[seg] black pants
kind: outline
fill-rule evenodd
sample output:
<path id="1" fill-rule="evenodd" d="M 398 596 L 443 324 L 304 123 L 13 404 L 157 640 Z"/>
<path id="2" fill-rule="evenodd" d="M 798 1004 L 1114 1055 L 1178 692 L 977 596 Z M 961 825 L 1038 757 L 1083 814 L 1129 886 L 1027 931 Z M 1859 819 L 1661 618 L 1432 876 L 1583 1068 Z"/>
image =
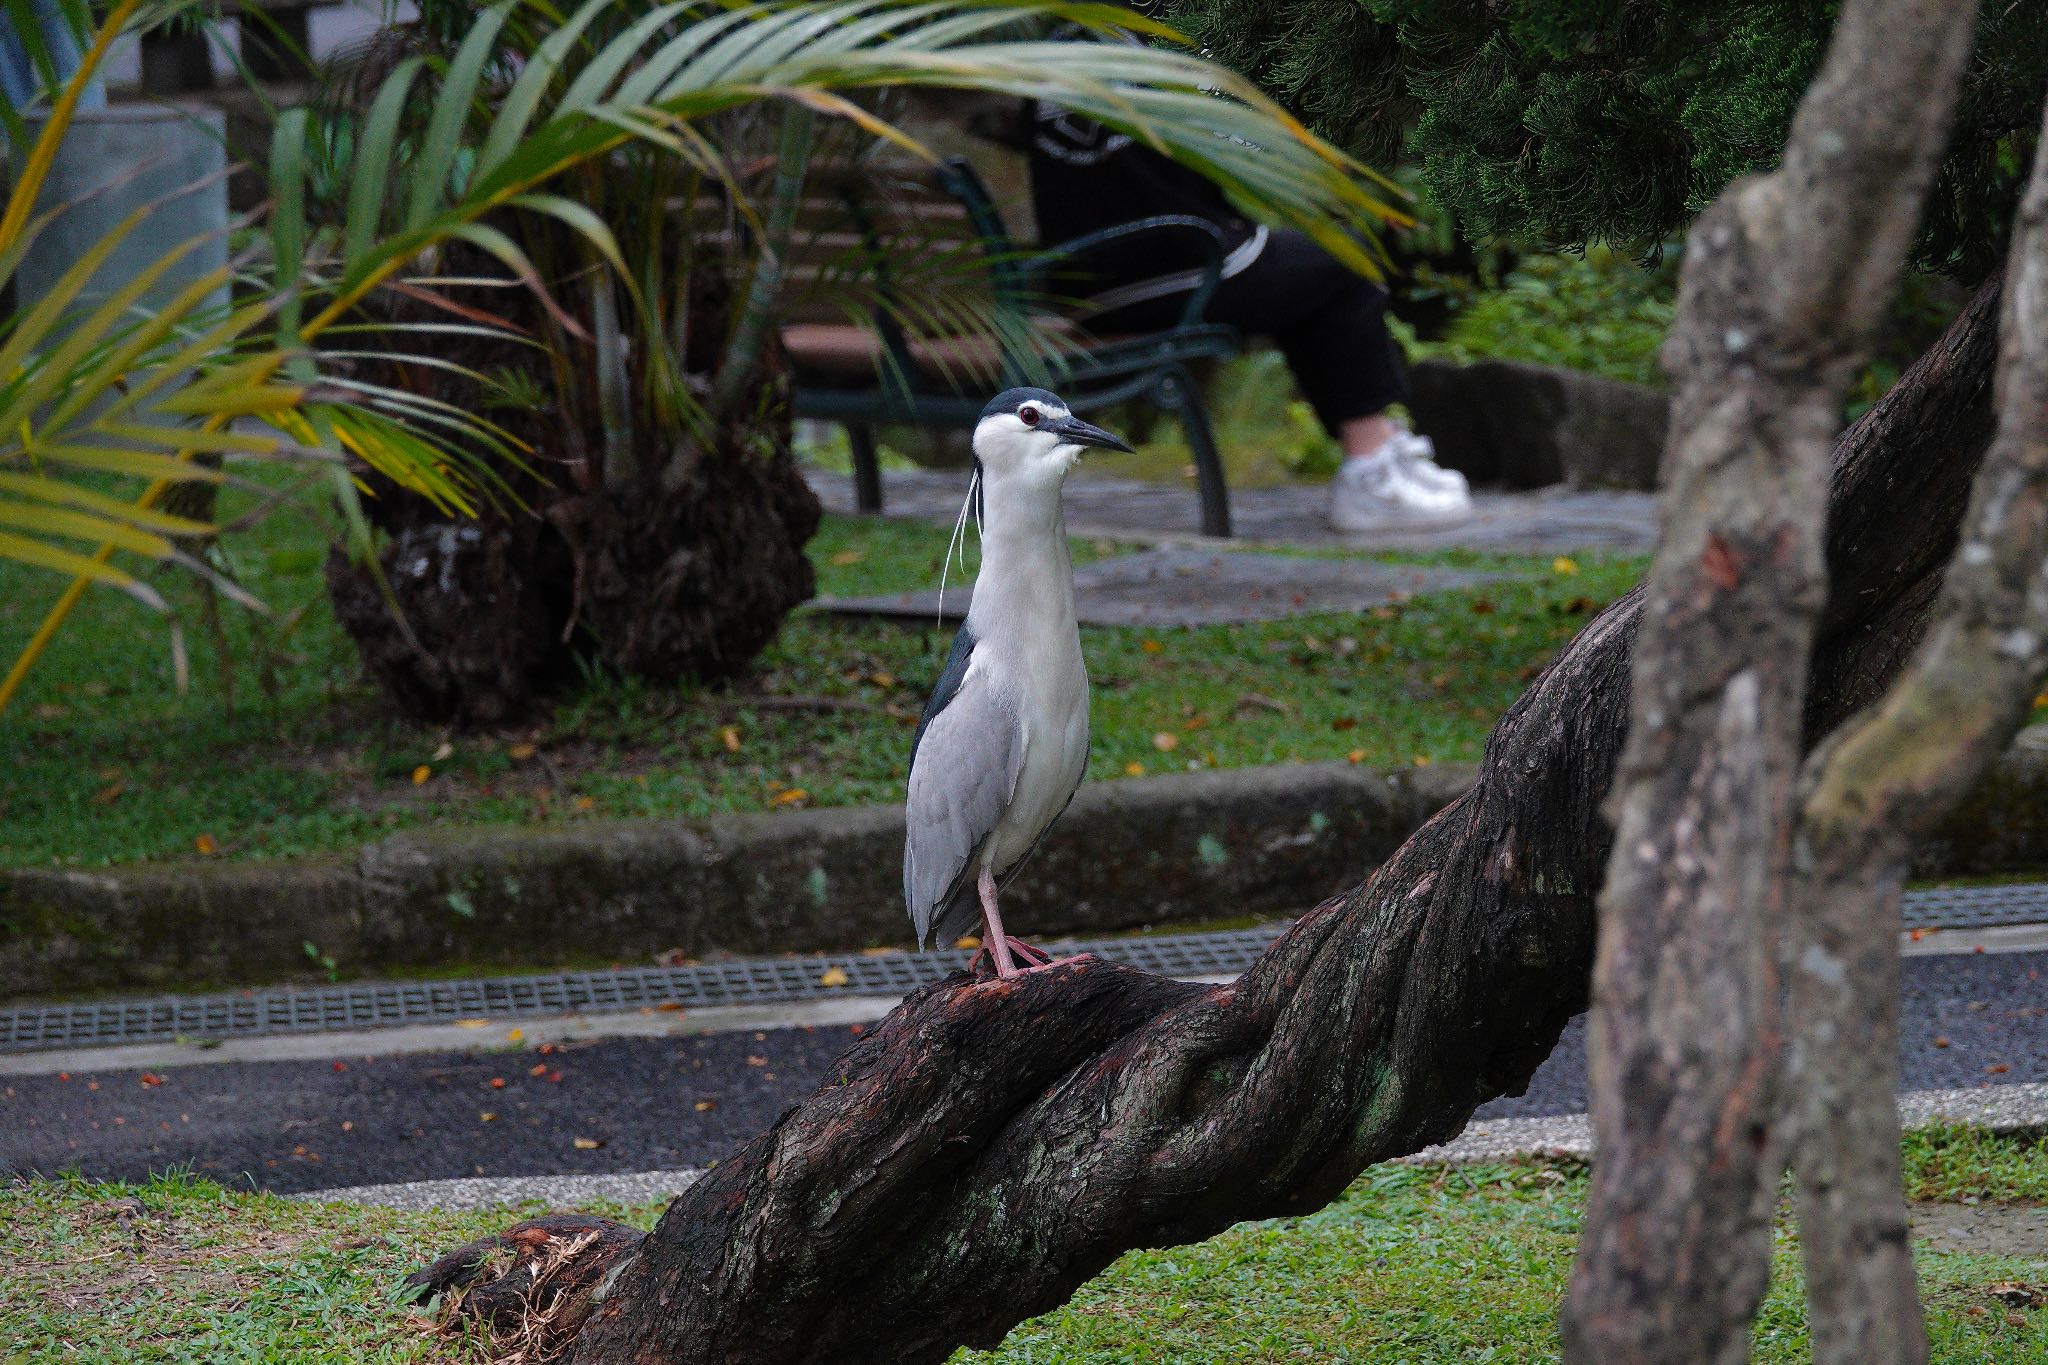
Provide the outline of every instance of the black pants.
<path id="1" fill-rule="evenodd" d="M 1282 351 L 1300 390 L 1333 438 L 1344 422 L 1376 413 L 1409 395 L 1402 360 L 1385 327 L 1386 290 L 1349 270 L 1305 234 L 1291 229 L 1273 229 L 1259 256 L 1241 272 L 1221 282 L 1206 311 L 1207 320 L 1229 324 L 1246 333 L 1269 335 Z M 1168 326 L 1177 319 L 1187 297 L 1183 294 L 1138 303 L 1090 319 L 1090 329 L 1105 333 Z"/>

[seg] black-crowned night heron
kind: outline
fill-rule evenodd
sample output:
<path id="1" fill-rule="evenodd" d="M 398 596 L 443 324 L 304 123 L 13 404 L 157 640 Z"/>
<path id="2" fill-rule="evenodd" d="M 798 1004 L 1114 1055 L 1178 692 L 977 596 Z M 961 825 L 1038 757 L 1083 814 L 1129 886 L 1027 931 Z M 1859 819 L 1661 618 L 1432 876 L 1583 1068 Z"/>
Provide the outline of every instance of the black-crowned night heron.
<path id="1" fill-rule="evenodd" d="M 1041 388 L 1013 388 L 987 405 L 972 435 L 976 469 L 968 500 L 979 498 L 981 558 L 968 613 L 916 731 L 909 774 L 904 877 L 906 904 L 921 947 L 950 942 L 984 921 L 984 944 L 1001 978 L 1019 974 L 1012 952 L 1038 967 L 1051 961 L 1042 951 L 1006 936 L 997 905 L 998 890 L 1067 805 L 1085 773 L 1088 747 L 1088 681 L 1080 645 L 1061 496 L 1063 481 L 1086 447 L 1131 450 L 1122 440 L 1073 416 L 1061 398 Z"/>

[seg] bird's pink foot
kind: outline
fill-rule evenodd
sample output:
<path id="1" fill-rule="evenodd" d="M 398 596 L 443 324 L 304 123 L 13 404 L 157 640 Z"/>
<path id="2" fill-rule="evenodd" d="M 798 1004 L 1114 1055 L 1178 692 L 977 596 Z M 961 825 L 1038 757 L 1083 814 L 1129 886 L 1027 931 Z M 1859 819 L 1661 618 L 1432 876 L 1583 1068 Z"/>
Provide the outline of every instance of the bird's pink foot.
<path id="1" fill-rule="evenodd" d="M 1007 936 L 1007 942 L 1014 957 L 1029 967 L 1048 965 L 1053 961 L 1052 955 L 1040 948 L 1014 936 Z"/>
<path id="2" fill-rule="evenodd" d="M 1044 960 L 1018 970 L 1017 975 L 1028 974 L 1075 963 L 1098 961 L 1094 953 L 1082 953 L 1070 956 L 1055 958 L 1046 955 Z"/>

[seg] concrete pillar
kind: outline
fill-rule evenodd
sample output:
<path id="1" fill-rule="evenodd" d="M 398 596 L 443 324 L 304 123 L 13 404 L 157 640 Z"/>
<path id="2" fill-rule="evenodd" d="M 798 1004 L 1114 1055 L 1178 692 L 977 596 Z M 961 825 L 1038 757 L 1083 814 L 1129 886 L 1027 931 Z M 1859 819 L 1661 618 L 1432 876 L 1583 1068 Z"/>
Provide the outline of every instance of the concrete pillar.
<path id="1" fill-rule="evenodd" d="M 86 305 L 106 297 L 172 248 L 202 233 L 215 234 L 173 270 L 143 302 L 166 298 L 194 278 L 226 264 L 228 208 L 222 116 L 219 110 L 130 105 L 117 105 L 76 114 L 38 200 L 37 211 L 70 205 L 43 230 L 22 260 L 13 280 L 16 306 L 31 308 L 80 257 L 138 206 L 151 205 L 149 213 L 93 277 L 79 303 Z M 41 133 L 42 119 L 29 119 L 31 135 Z"/>

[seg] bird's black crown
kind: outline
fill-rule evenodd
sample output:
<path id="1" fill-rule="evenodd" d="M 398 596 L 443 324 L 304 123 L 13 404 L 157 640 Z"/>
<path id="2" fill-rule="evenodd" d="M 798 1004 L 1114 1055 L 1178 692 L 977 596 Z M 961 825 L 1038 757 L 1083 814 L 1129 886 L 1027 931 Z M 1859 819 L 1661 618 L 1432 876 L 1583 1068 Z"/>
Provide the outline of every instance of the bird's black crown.
<path id="1" fill-rule="evenodd" d="M 1015 413 L 1024 402 L 1034 400 L 1064 411 L 1069 406 L 1055 394 L 1045 389 L 1033 387 L 1015 387 L 998 394 L 990 401 L 981 414 L 983 420 L 1000 413 Z"/>

